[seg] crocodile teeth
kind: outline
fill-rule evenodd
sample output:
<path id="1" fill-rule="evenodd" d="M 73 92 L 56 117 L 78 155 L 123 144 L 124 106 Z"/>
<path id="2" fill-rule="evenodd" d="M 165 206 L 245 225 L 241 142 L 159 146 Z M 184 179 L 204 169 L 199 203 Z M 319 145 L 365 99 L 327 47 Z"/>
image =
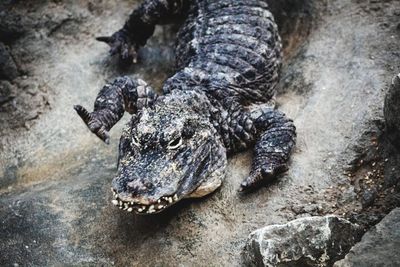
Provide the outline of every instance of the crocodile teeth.
<path id="1" fill-rule="evenodd" d="M 149 208 L 148 212 L 150 213 L 155 211 L 154 208 L 155 208 L 154 205 L 151 205 Z"/>
<path id="2" fill-rule="evenodd" d="M 170 205 L 178 201 L 179 199 L 178 195 L 176 194 L 169 196 L 164 196 L 157 200 L 154 204 L 147 206 L 148 205 L 143 205 L 139 206 L 137 202 L 133 201 L 123 201 L 120 199 L 118 194 L 113 190 L 115 199 L 112 200 L 111 203 L 119 208 L 119 209 L 131 212 L 135 211 L 137 213 L 144 213 L 151 214 L 156 213 L 166 208 Z"/>
<path id="3" fill-rule="evenodd" d="M 146 82 L 141 79 L 136 80 L 138 81 L 139 85 L 144 86 L 148 85 L 147 84 Z"/>

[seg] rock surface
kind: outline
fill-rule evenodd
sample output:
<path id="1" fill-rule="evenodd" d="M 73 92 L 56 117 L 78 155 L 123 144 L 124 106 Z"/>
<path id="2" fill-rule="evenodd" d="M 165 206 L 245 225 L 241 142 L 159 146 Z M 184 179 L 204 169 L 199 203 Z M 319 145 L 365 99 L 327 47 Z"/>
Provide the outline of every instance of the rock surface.
<path id="1" fill-rule="evenodd" d="M 68 0 L 62 1 L 42 0 L 38 1 L 0 1 L 0 6 L 7 2 L 6 12 L 1 11 L 0 38 L 7 38 L 7 46 L 22 74 L 11 82 L 2 82 L 2 88 L 7 88 L 0 106 L 0 266 L 43 266 L 75 265 L 96 266 L 241 266 L 241 251 L 250 232 L 266 225 L 283 223 L 301 217 L 313 215 L 360 213 L 362 207 L 344 170 L 365 147 L 376 122 L 383 121 L 384 90 L 395 73 L 399 73 L 400 34 L 397 29 L 400 13 L 399 1 L 309 0 L 272 1 L 284 39 L 285 60 L 277 103 L 293 119 L 298 130 L 298 143 L 288 172 L 271 185 L 248 195 L 239 195 L 236 190 L 249 171 L 251 153 L 244 153 L 230 158 L 228 174 L 220 190 L 207 198 L 183 202 L 159 215 L 142 217 L 119 211 L 111 203 L 110 182 L 115 174 L 118 142 L 124 120 L 111 132 L 111 145 L 107 146 L 92 136 L 72 109 L 74 103 L 91 106 L 98 91 L 105 83 L 119 75 L 132 75 L 144 79 L 156 88 L 173 72 L 172 53 L 175 27 L 159 27 L 146 48 L 140 51 L 140 63 L 129 67 L 117 65 L 117 60 L 107 55 L 108 47 L 95 41 L 96 36 L 110 34 L 120 27 L 138 0 Z M 5 19 L 13 13 L 15 19 Z"/>
<path id="2" fill-rule="evenodd" d="M 350 251 L 343 260 L 338 261 L 334 265 L 334 267 L 376 267 L 380 266 L 389 267 L 396 267 L 400 266 L 400 255 L 399 251 L 400 247 L 400 208 L 396 208 L 390 213 L 378 224 L 366 233 L 362 238 L 361 242 L 357 243 Z"/>
<path id="3" fill-rule="evenodd" d="M 255 231 L 251 233 L 245 247 L 244 252 L 245 264 L 249 266 L 284 267 L 291 267 L 295 266 L 308 267 L 317 267 L 330 266 L 336 261 L 344 257 L 346 252 L 359 240 L 361 231 L 360 227 L 336 216 L 327 216 L 323 217 L 309 217 L 298 219 L 282 225 L 271 225 Z"/>
<path id="4" fill-rule="evenodd" d="M 0 79 L 3 79 L 12 80 L 18 76 L 18 70 L 16 65 L 12 57 L 4 44 L 0 42 Z"/>
<path id="5" fill-rule="evenodd" d="M 386 126 L 386 131 L 389 138 L 396 147 L 400 150 L 400 115 L 399 117 L 400 111 L 400 73 L 393 78 L 393 79 L 389 89 L 386 96 L 385 101 L 384 111 Z"/>

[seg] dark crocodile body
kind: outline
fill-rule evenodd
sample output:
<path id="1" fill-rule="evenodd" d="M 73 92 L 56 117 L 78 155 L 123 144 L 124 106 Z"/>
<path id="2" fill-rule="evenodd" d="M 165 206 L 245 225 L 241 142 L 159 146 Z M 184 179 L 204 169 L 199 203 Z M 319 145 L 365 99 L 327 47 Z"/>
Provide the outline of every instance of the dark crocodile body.
<path id="1" fill-rule="evenodd" d="M 252 188 L 272 179 L 278 174 L 286 170 L 286 165 L 295 142 L 296 133 L 293 123 L 280 112 L 263 104 L 273 97 L 279 77 L 282 55 L 282 45 L 273 16 L 264 1 L 248 0 L 146 0 L 132 13 L 122 29 L 111 36 L 97 38 L 111 45 L 111 54 L 120 54 L 123 59 L 136 59 L 136 52 L 153 33 L 156 24 L 169 23 L 184 17 L 185 21 L 177 35 L 176 54 L 176 64 L 177 72 L 164 83 L 162 96 L 158 96 L 144 81 L 127 77 L 117 78 L 114 82 L 103 87 L 96 100 L 94 110 L 90 113 L 80 106 L 74 107 L 91 130 L 103 140 L 108 142 L 108 132 L 127 111 L 134 115 L 121 137 L 118 175 L 112 182 L 116 200 L 112 201 L 121 208 L 139 213 L 150 213 L 159 212 L 182 198 L 203 196 L 215 190 L 221 183 L 226 164 L 226 154 L 243 150 L 251 146 L 256 147 L 250 176 L 241 184 L 241 190 Z"/>

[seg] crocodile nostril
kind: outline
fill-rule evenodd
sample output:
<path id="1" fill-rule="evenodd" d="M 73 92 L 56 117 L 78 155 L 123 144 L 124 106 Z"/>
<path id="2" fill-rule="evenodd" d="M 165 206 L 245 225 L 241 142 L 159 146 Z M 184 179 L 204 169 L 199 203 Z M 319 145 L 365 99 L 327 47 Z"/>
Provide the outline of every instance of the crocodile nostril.
<path id="1" fill-rule="evenodd" d="M 135 191 L 141 190 L 145 190 L 149 188 L 148 187 L 147 183 L 143 183 L 138 179 L 134 179 L 136 180 L 127 183 L 127 187 L 128 187 L 134 190 Z"/>
<path id="2" fill-rule="evenodd" d="M 150 182 L 147 182 L 143 185 L 148 189 L 153 189 L 154 188 L 154 184 Z"/>

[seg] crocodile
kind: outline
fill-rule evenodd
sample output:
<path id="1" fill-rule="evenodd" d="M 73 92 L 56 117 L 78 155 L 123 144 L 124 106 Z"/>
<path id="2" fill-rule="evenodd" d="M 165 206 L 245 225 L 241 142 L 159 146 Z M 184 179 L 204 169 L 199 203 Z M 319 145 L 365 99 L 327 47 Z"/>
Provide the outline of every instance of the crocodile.
<path id="1" fill-rule="evenodd" d="M 74 108 L 91 131 L 108 144 L 110 130 L 127 111 L 132 116 L 124 129 L 120 141 L 117 173 L 112 182 L 113 204 L 126 211 L 141 214 L 151 214 L 161 212 L 182 199 L 203 197 L 213 192 L 221 186 L 225 176 L 228 156 L 254 146 L 254 152 L 250 174 L 238 187 L 238 191 L 246 192 L 251 191 L 269 182 L 288 169 L 288 161 L 296 141 L 296 129 L 292 120 L 273 106 L 267 105 L 274 97 L 282 63 L 282 45 L 277 26 L 266 2 L 259 0 L 144 0 L 131 14 L 122 28 L 110 36 L 96 38 L 110 46 L 110 54 L 119 56 L 124 60 L 136 61 L 138 49 L 144 46 L 153 33 L 156 25 L 181 22 L 176 41 L 176 72 L 164 82 L 160 95 L 142 79 L 124 76 L 117 78 L 103 87 L 96 98 L 93 113 L 78 104 Z"/>

